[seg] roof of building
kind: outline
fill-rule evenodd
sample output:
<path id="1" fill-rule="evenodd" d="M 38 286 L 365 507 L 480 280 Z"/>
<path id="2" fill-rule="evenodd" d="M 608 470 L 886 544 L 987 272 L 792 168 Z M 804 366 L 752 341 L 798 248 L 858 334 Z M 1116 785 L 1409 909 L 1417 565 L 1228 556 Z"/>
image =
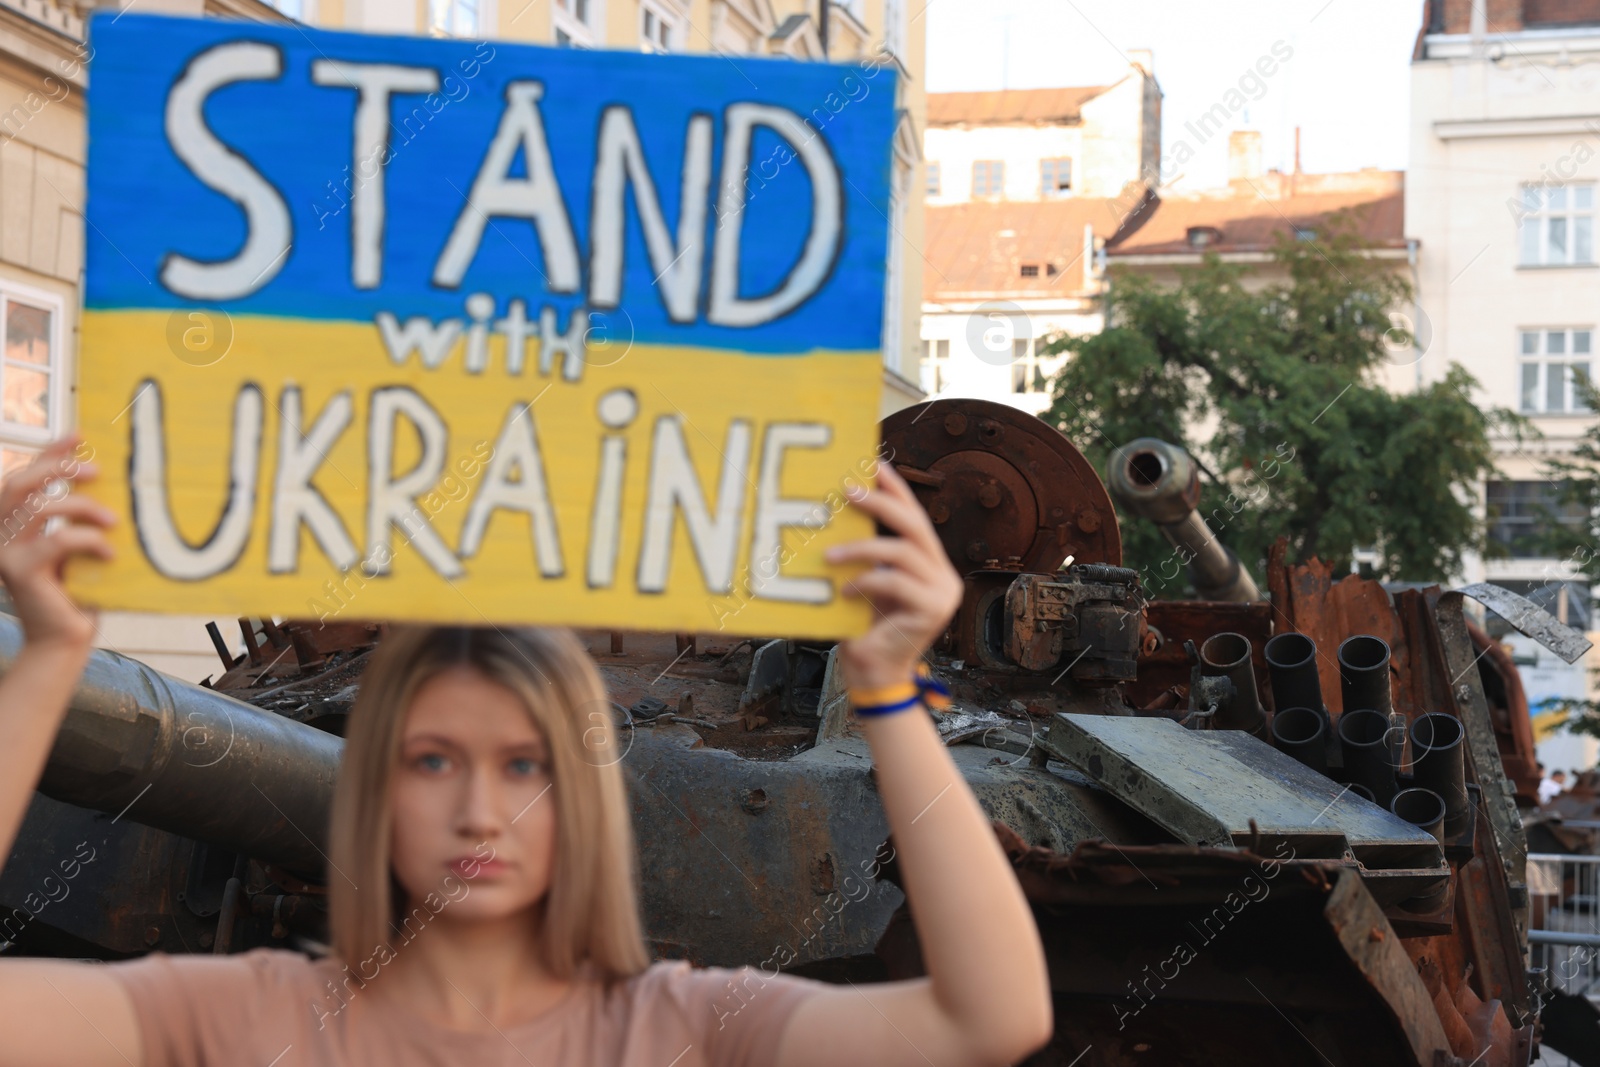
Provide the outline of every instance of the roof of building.
<path id="1" fill-rule="evenodd" d="M 1107 91 L 1108 86 L 1093 86 L 1022 90 L 934 93 L 926 94 L 929 127 L 967 126 L 1075 124 L 1080 121 L 1082 104 Z"/>
<path id="2" fill-rule="evenodd" d="M 1202 194 L 1162 195 L 1142 225 L 1121 237 L 1108 251 L 1110 256 L 1166 254 L 1269 252 L 1280 237 L 1292 237 L 1296 229 L 1313 228 L 1338 213 L 1347 213 L 1358 237 L 1366 244 L 1381 247 L 1405 247 L 1403 176 L 1401 172 L 1372 171 L 1349 175 L 1270 175 L 1238 183 L 1228 195 Z M 1216 231 L 1204 248 L 1191 243 L 1190 232 L 1203 227 Z"/>
<path id="3" fill-rule="evenodd" d="M 1141 200 L 1134 195 L 1120 199 L 1076 197 L 1030 202 L 978 201 L 925 208 L 924 299 L 937 302 L 1002 296 L 1034 299 L 1073 298 L 1085 289 L 1084 229 L 1089 224 L 1097 238 L 1110 238 Z M 1023 267 L 1035 268 L 1032 276 L 1023 276 Z"/>

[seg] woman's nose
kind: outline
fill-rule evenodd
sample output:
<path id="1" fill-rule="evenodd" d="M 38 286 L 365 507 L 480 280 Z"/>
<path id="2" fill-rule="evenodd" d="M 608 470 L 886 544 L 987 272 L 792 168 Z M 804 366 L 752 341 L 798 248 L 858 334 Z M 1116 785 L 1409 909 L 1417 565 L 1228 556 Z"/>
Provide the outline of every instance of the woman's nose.
<path id="1" fill-rule="evenodd" d="M 492 775 L 483 768 L 474 766 L 466 776 L 464 792 L 457 813 L 457 830 L 465 836 L 486 837 L 498 834 L 504 825 L 504 814 L 502 810 L 502 800 Z"/>

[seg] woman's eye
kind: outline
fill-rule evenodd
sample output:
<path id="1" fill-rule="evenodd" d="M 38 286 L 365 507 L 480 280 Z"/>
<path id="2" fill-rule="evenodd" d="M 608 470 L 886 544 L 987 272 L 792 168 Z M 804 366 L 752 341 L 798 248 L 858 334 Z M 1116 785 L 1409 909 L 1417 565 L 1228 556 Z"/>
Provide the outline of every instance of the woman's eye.
<path id="1" fill-rule="evenodd" d="M 447 760 L 443 755 L 436 753 L 429 753 L 419 756 L 414 762 L 416 767 L 424 771 L 435 772 L 444 770 L 447 765 Z"/>
<path id="2" fill-rule="evenodd" d="M 544 765 L 530 758 L 517 758 L 510 761 L 508 768 L 515 776 L 532 776 L 538 774 L 544 770 Z"/>

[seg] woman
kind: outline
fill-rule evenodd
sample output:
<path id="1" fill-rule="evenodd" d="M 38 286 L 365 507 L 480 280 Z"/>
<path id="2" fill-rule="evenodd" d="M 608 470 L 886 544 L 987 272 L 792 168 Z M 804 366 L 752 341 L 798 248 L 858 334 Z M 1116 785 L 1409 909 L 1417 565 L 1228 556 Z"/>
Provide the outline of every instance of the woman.
<path id="1" fill-rule="evenodd" d="M 1011 1064 L 1047 1042 L 1053 1023 L 1044 956 L 1031 913 L 987 820 L 916 701 L 912 672 L 961 599 L 961 583 L 905 481 L 883 466 L 877 490 L 854 493 L 853 503 L 896 535 L 831 548 L 829 562 L 870 564 L 849 589 L 877 610 L 871 630 L 840 647 L 840 661 L 868 743 L 929 974 L 921 980 L 843 987 L 754 970 L 694 969 L 683 963 L 648 963 L 637 915 L 630 830 L 619 767 L 585 755 L 611 739 L 583 711 L 605 694 L 593 663 L 567 632 L 400 628 L 378 648 L 352 714 L 329 840 L 331 956 L 318 960 L 271 948 L 230 956 L 157 956 L 100 966 L 53 960 L 0 959 L 0 1067 L 151 1067 L 209 1063 L 237 1067 L 368 1064 L 637 1065 L 642 1066 Z M 51 481 L 82 482 L 96 471 L 71 459 L 76 438 L 57 442 L 0 487 L 0 514 L 31 517 L 0 549 L 0 571 L 27 640 L 0 684 L 0 858 L 7 855 L 91 647 L 95 624 L 61 590 L 62 567 L 75 554 L 110 558 L 107 510 L 81 496 L 43 493 Z"/>

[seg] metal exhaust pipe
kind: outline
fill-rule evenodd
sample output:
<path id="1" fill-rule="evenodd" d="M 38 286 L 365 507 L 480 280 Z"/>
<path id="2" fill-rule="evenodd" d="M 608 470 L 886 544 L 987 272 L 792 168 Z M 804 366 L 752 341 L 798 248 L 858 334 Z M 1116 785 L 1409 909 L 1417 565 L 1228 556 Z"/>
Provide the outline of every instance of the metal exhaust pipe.
<path id="1" fill-rule="evenodd" d="M 1325 775 L 1327 771 L 1327 754 L 1326 749 L 1327 729 L 1321 712 L 1308 707 L 1298 706 L 1282 708 L 1275 713 L 1272 723 L 1272 732 L 1278 748 L 1312 770 Z"/>
<path id="2" fill-rule="evenodd" d="M 1381 638 L 1371 635 L 1355 635 L 1341 643 L 1337 652 L 1344 711 L 1371 709 L 1379 712 L 1387 719 L 1393 709 L 1389 672 L 1391 656 L 1389 646 Z"/>
<path id="3" fill-rule="evenodd" d="M 1442 799 L 1445 806 L 1443 829 L 1444 835 L 1454 838 L 1466 828 L 1471 812 L 1464 781 L 1464 727 L 1459 719 L 1447 713 L 1433 712 L 1420 717 L 1411 724 L 1410 734 L 1413 748 L 1413 776 L 1416 785 L 1431 791 Z"/>
<path id="4" fill-rule="evenodd" d="M 1209 637 L 1201 647 L 1200 654 L 1206 673 L 1227 676 L 1234 686 L 1234 696 L 1217 711 L 1216 726 L 1222 729 L 1241 730 L 1260 735 L 1266 722 L 1265 715 L 1260 703 L 1252 661 L 1252 645 L 1248 638 L 1238 633 L 1224 632 Z"/>
<path id="5" fill-rule="evenodd" d="M 1269 669 L 1275 708 L 1280 710 L 1290 708 L 1307 708 L 1313 710 L 1327 722 L 1316 661 L 1317 649 L 1314 641 L 1302 633 L 1282 633 L 1271 638 L 1264 647 L 1264 656 Z"/>
<path id="6" fill-rule="evenodd" d="M 1344 712 L 1339 719 L 1338 730 L 1343 757 L 1345 779 L 1352 785 L 1364 785 L 1371 791 L 1375 802 L 1385 807 L 1389 806 L 1397 791 L 1395 771 L 1387 741 L 1390 727 L 1386 716 L 1372 708 Z"/>
<path id="7" fill-rule="evenodd" d="M 1337 656 L 1340 672 L 1344 711 L 1373 709 L 1385 716 L 1389 724 L 1390 764 L 1397 769 L 1403 763 L 1406 732 L 1406 720 L 1394 712 L 1390 676 L 1391 655 L 1389 646 L 1381 638 L 1371 635 L 1356 635 L 1345 640 L 1339 647 Z"/>
<path id="8" fill-rule="evenodd" d="M 1397 792 L 1389 806 L 1391 812 L 1408 822 L 1430 833 L 1442 843 L 1446 806 L 1442 797 L 1430 789 L 1415 787 Z"/>

